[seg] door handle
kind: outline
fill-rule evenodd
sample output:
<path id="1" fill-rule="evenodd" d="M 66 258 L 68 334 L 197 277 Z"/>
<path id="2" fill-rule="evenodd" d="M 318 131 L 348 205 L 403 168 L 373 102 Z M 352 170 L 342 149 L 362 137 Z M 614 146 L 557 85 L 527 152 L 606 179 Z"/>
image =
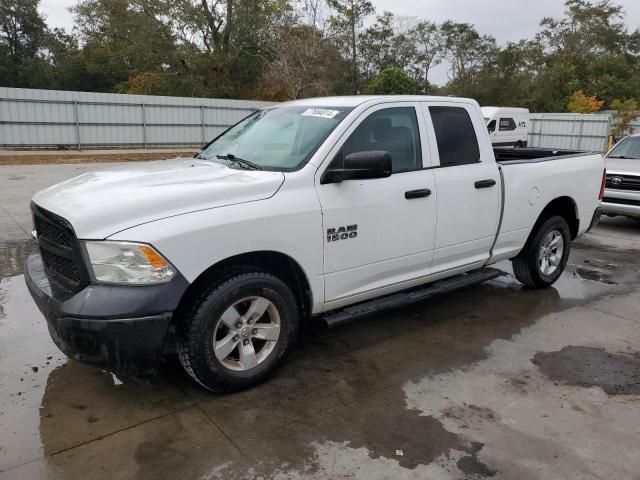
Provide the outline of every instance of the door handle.
<path id="1" fill-rule="evenodd" d="M 431 195 L 431 190 L 427 188 L 428 189 L 423 189 L 413 190 L 405 192 L 405 198 L 407 199 L 411 199 L 422 198 L 427 197 Z"/>
<path id="2" fill-rule="evenodd" d="M 482 180 L 476 181 L 474 185 L 476 189 L 484 188 L 488 188 L 492 187 L 496 185 L 496 181 L 492 179 L 488 179 L 486 180 Z"/>

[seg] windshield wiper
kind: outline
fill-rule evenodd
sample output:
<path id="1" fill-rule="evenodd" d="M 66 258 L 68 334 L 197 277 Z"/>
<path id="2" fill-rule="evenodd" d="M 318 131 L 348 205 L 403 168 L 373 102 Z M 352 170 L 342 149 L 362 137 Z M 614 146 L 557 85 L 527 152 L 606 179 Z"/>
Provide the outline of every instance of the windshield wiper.
<path id="1" fill-rule="evenodd" d="M 223 160 L 227 160 L 232 162 L 238 165 L 242 168 L 250 170 L 262 170 L 262 166 L 248 160 L 243 159 L 239 158 L 232 154 L 227 154 L 225 155 L 216 155 L 217 158 Z"/>

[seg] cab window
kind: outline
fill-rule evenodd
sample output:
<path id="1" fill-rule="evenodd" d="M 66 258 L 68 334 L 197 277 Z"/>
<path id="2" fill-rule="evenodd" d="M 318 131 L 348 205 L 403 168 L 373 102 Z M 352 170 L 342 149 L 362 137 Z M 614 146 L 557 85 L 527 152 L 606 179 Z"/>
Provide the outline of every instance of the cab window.
<path id="1" fill-rule="evenodd" d="M 422 169 L 422 157 L 418 123 L 416 111 L 414 107 L 398 107 L 380 110 L 373 113 L 360 124 L 344 144 L 334 163 L 334 166 L 341 163 L 346 156 L 352 153 L 368 151 L 386 151 L 390 153 L 392 158 L 392 173 L 398 173 Z"/>

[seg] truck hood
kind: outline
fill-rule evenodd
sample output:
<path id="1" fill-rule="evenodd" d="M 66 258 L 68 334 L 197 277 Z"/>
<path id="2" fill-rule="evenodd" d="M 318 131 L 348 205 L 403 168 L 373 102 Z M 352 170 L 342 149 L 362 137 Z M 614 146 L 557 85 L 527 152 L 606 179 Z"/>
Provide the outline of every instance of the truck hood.
<path id="1" fill-rule="evenodd" d="M 123 165 L 86 173 L 38 192 L 33 197 L 34 203 L 68 220 L 74 228 L 78 237 L 85 239 L 102 239 L 128 228 L 144 223 L 190 212 L 261 200 L 273 196 L 284 182 L 284 173 L 235 169 L 219 163 L 203 161 L 192 158 L 177 158 L 173 160 L 166 160 Z"/>
<path id="2" fill-rule="evenodd" d="M 610 158 L 606 157 L 605 160 L 605 165 L 607 173 L 616 174 L 614 173 L 621 174 L 636 175 L 640 176 L 640 159 L 632 159 Z"/>

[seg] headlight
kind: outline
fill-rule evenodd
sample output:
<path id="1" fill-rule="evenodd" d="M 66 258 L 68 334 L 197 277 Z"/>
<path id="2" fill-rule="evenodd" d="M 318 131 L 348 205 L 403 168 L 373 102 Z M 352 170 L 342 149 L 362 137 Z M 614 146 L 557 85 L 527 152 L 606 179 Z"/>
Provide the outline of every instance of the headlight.
<path id="1" fill-rule="evenodd" d="M 175 268 L 151 246 L 146 244 L 127 242 L 103 241 L 84 241 L 89 258 L 89 261 L 95 278 L 98 282 L 118 284 L 156 284 L 168 282 L 175 274 Z"/>

